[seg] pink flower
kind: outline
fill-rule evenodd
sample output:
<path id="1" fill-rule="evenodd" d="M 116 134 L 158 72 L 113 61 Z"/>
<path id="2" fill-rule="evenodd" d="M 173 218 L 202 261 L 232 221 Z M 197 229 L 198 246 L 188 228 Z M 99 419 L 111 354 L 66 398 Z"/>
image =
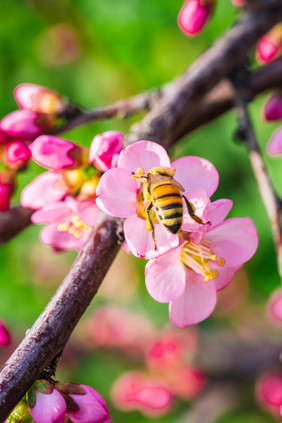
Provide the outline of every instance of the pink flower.
<path id="1" fill-rule="evenodd" d="M 83 149 L 74 143 L 64 139 L 55 136 L 47 135 L 42 135 L 37 138 L 31 143 L 29 147 L 31 151 L 31 155 L 35 162 L 42 166 L 55 171 L 60 170 L 67 167 L 76 166 L 81 164 L 83 153 Z"/>
<path id="2" fill-rule="evenodd" d="M 179 242 L 178 235 L 167 230 L 164 225 L 157 221 L 153 223 L 156 240 L 157 251 L 151 232 L 147 230 L 148 222 L 144 205 L 147 201 L 143 201 L 141 193 L 141 182 L 131 177 L 141 171 L 145 176 L 148 171 L 155 172 L 155 168 L 160 168 L 164 172 L 173 174 L 175 168 L 173 180 L 182 185 L 184 190 L 181 194 L 186 197 L 195 209 L 195 213 L 203 222 L 207 222 L 208 218 L 206 209 L 209 204 L 209 196 L 213 194 L 218 184 L 218 173 L 211 163 L 202 158 L 190 156 L 179 159 L 171 164 L 165 149 L 159 145 L 150 141 L 143 140 L 127 147 L 120 154 L 117 168 L 108 170 L 101 178 L 97 188 L 97 205 L 104 211 L 113 216 L 125 218 L 124 231 L 127 244 L 133 254 L 139 257 L 150 258 L 155 257 L 177 246 Z M 208 226 L 197 223 L 188 212 L 185 203 L 183 209 L 182 229 L 192 231 L 205 231 Z M 173 194 L 179 197 L 179 194 Z"/>
<path id="3" fill-rule="evenodd" d="M 24 168 L 27 164 L 30 158 L 30 151 L 28 147 L 24 141 L 14 141 L 9 143 L 5 146 L 4 153 L 4 161 L 6 165 L 10 168 L 14 170 L 18 170 Z"/>
<path id="4" fill-rule="evenodd" d="M 259 379 L 256 384 L 256 398 L 258 402 L 262 407 L 266 409 L 275 416 L 279 416 L 280 412 L 280 409 L 282 405 L 282 373 L 272 371 L 264 374 Z"/>
<path id="5" fill-rule="evenodd" d="M 207 379 L 203 372 L 198 369 L 194 366 L 190 365 L 182 365 L 175 369 L 175 371 L 171 373 L 170 378 L 170 387 L 174 395 L 186 400 L 190 400 L 194 398 L 200 394 L 206 386 Z"/>
<path id="6" fill-rule="evenodd" d="M 9 210 L 12 196 L 15 188 L 15 175 L 10 171 L 4 171 L 0 172 L 0 212 L 4 212 L 8 210 Z"/>
<path id="7" fill-rule="evenodd" d="M 48 128 L 49 124 L 47 117 L 35 112 L 28 110 L 17 110 L 7 115 L 1 120 L 0 125 L 0 129 L 4 132 L 9 136 L 15 139 L 26 141 L 30 140 L 42 133 L 44 130 Z"/>
<path id="8" fill-rule="evenodd" d="M 4 132 L 0 129 L 0 145 L 7 144 L 11 140 L 9 136 Z"/>
<path id="9" fill-rule="evenodd" d="M 281 156 L 282 154 L 282 127 L 279 127 L 273 134 L 267 146 L 267 152 L 272 156 Z"/>
<path id="10" fill-rule="evenodd" d="M 243 7 L 245 4 L 245 0 L 231 0 L 233 5 L 236 7 Z"/>
<path id="11" fill-rule="evenodd" d="M 122 410 L 129 411 L 134 410 L 138 410 L 147 416 L 154 417 L 160 416 L 166 414 L 172 406 L 172 396 L 166 385 L 157 379 L 144 374 L 141 372 L 128 372 L 115 381 L 112 391 L 112 399 L 116 406 Z"/>
<path id="12" fill-rule="evenodd" d="M 271 296 L 269 300 L 267 309 L 267 313 L 271 322 L 279 326 L 282 326 L 282 288 L 278 288 Z"/>
<path id="13" fill-rule="evenodd" d="M 191 36 L 195 36 L 203 29 L 207 22 L 209 17 L 213 11 L 215 4 L 215 0 L 187 0 L 180 11 L 178 18 L 178 24 L 180 28 L 186 35 Z"/>
<path id="14" fill-rule="evenodd" d="M 45 87 L 33 84 L 28 83 L 24 83 L 16 87 L 14 91 L 14 95 L 16 100 L 18 104 L 21 109 L 26 109 L 30 110 L 34 112 L 43 113 L 53 113 L 58 114 L 64 111 L 65 104 L 63 100 L 59 94 Z"/>
<path id="15" fill-rule="evenodd" d="M 11 336 L 4 322 L 0 320 L 0 347 L 5 346 L 9 346 L 11 342 Z"/>
<path id="16" fill-rule="evenodd" d="M 268 32 L 261 38 L 258 44 L 256 52 L 256 58 L 259 63 L 263 65 L 277 58 L 281 52 L 282 46 L 282 23 L 276 25 Z"/>
<path id="17" fill-rule="evenodd" d="M 273 95 L 269 98 L 264 107 L 264 118 L 268 121 L 273 121 L 278 120 L 282 118 L 282 93 L 278 93 L 278 94 Z"/>
<path id="18" fill-rule="evenodd" d="M 29 402 L 30 412 L 32 417 L 36 423 L 64 423 L 66 415 L 66 409 L 67 409 L 65 401 L 63 397 L 51 384 L 46 381 L 36 381 L 33 387 L 29 393 Z"/>
<path id="19" fill-rule="evenodd" d="M 100 171 L 105 172 L 111 168 L 117 167 L 118 158 L 120 153 L 123 148 L 123 142 L 124 136 L 121 132 L 115 131 L 108 131 L 103 133 L 102 133 L 95 136 L 91 144 L 89 154 L 89 161 L 95 165 Z"/>
<path id="20" fill-rule="evenodd" d="M 63 199 L 69 192 L 69 187 L 65 183 L 63 179 L 63 175 L 59 173 L 51 172 L 45 172 L 37 177 L 28 185 L 24 188 L 21 194 L 21 205 L 24 207 L 34 209 L 38 209 L 42 207 L 47 204 Z"/>
<path id="21" fill-rule="evenodd" d="M 45 205 L 41 209 L 36 211 L 32 216 L 32 222 L 37 224 L 48 223 L 40 232 L 40 239 L 43 244 L 52 246 L 57 250 L 64 250 L 73 249 L 80 250 L 84 245 L 95 222 L 99 212 L 94 200 L 81 202 L 78 201 L 74 198 L 69 196 L 63 201 L 59 201 Z"/>
<path id="22" fill-rule="evenodd" d="M 230 200 L 218 200 L 212 204 L 212 209 L 210 213 L 211 226 L 199 242 L 193 242 L 193 234 L 189 235 L 187 241 L 182 240 L 179 246 L 173 249 L 164 255 L 148 262 L 145 271 L 146 286 L 151 296 L 159 302 L 170 302 L 170 318 L 177 326 L 182 327 L 197 323 L 205 319 L 212 313 L 217 301 L 217 291 L 223 289 L 231 280 L 238 269 L 253 256 L 257 248 L 258 242 L 257 232 L 250 218 L 235 218 L 222 221 L 230 209 L 232 204 Z"/>
<path id="23" fill-rule="evenodd" d="M 83 394 L 69 393 L 68 396 L 72 398 L 72 399 L 79 408 L 78 410 L 74 411 L 68 411 L 67 415 L 73 423 L 111 423 L 111 421 L 106 403 L 99 393 L 92 388 L 88 386 L 84 385 L 78 385 L 86 392 Z"/>

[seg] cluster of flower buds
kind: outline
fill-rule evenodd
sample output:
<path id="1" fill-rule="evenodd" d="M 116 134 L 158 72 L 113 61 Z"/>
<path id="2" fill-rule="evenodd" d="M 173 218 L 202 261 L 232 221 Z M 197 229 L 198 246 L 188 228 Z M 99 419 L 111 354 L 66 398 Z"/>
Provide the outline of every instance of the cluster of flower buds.
<path id="1" fill-rule="evenodd" d="M 40 423 L 62 423 L 66 422 L 81 423 L 110 423 L 111 421 L 106 403 L 99 393 L 89 386 L 72 383 L 55 382 L 51 383 L 45 380 L 37 380 L 29 390 L 24 399 L 22 399 L 7 420 L 7 423 L 18 423 L 22 422 L 27 423 L 31 422 Z"/>
<path id="2" fill-rule="evenodd" d="M 259 64 L 263 65 L 268 63 L 276 59 L 281 55 L 282 51 L 282 22 L 276 25 L 259 40 L 256 52 L 256 58 Z"/>
<path id="3" fill-rule="evenodd" d="M 282 119 L 282 92 L 277 92 L 272 94 L 265 104 L 263 113 L 265 120 L 269 122 L 273 122 L 278 121 Z M 282 152 L 282 127 L 280 126 L 273 134 L 269 142 L 268 141 L 267 149 L 268 153 L 272 156 L 280 156 L 281 158 Z"/>
<path id="4" fill-rule="evenodd" d="M 75 249 L 80 250 L 86 242 L 88 236 L 96 221 L 99 211 L 95 201 L 96 197 L 96 188 L 102 173 L 115 165 L 119 154 L 123 147 L 123 134 L 116 131 L 109 131 L 94 137 L 89 151 L 73 142 L 52 135 L 41 135 L 32 142 L 29 147 L 33 160 L 40 165 L 48 169 L 48 171 L 40 175 L 30 184 L 23 189 L 21 196 L 21 206 L 35 210 L 32 216 L 32 222 L 37 224 L 48 223 L 41 232 L 40 237 L 43 244 L 50 245 L 57 250 Z"/>
<path id="5" fill-rule="evenodd" d="M 97 309 L 90 317 L 87 336 L 87 343 L 91 339 L 96 347 L 106 349 L 113 348 L 122 350 L 123 354 L 134 354 L 134 358 L 138 357 L 139 371 L 133 370 L 125 373 L 115 381 L 112 390 L 112 400 L 116 407 L 124 411 L 138 410 L 143 414 L 153 417 L 161 416 L 169 412 L 176 399 L 188 401 L 200 394 L 206 386 L 206 378 L 202 371 L 192 363 L 196 355 L 198 346 L 198 333 L 196 328 L 189 328 L 185 332 L 170 324 L 160 331 L 155 328 L 150 321 L 143 317 L 132 314 L 123 309 L 116 306 L 107 305 Z M 144 364 L 140 370 L 140 361 Z"/>
<path id="6" fill-rule="evenodd" d="M 25 169 L 31 156 L 29 144 L 35 137 L 53 128 L 57 118 L 64 112 L 65 104 L 62 98 L 55 92 L 44 87 L 32 84 L 21 84 L 14 90 L 15 99 L 20 109 L 13 112 L 5 116 L 0 122 L 0 159 L 1 163 L 0 182 L 0 211 L 4 212 L 9 209 L 12 196 L 16 186 L 17 173 Z"/>
<path id="7" fill-rule="evenodd" d="M 214 166 L 207 160 L 192 156 L 183 157 L 171 163 L 166 151 L 163 147 L 150 141 L 143 140 L 125 148 L 120 154 L 116 168 L 109 169 L 101 178 L 96 190 L 97 196 L 96 203 L 102 210 L 113 216 L 125 219 L 124 224 L 124 234 L 128 249 L 136 256 L 149 260 L 145 269 L 145 279 L 147 288 L 151 296 L 159 302 L 169 303 L 170 318 L 176 325 L 183 327 L 200 322 L 211 314 L 217 302 L 217 292 L 227 286 L 239 268 L 252 257 L 257 248 L 258 241 L 257 233 L 251 218 L 236 218 L 224 220 L 232 206 L 232 200 L 222 199 L 212 202 L 210 198 L 218 186 L 218 174 Z"/>
<path id="8" fill-rule="evenodd" d="M 216 0 L 187 0 L 182 7 L 179 13 L 178 18 L 178 23 L 180 28 L 184 33 L 186 35 L 192 37 L 196 35 L 203 30 L 209 19 L 214 10 L 216 4 Z"/>

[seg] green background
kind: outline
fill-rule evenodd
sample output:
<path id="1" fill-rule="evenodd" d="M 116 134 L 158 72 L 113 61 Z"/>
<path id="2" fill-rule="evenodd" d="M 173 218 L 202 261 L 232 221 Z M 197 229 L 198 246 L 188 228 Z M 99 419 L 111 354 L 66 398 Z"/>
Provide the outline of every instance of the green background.
<path id="1" fill-rule="evenodd" d="M 29 82 L 47 86 L 67 97 L 73 102 L 86 108 L 105 105 L 115 101 L 161 85 L 181 74 L 195 59 L 203 51 L 237 19 L 238 13 L 229 0 L 220 0 L 210 24 L 197 38 L 189 39 L 177 27 L 177 14 L 182 4 L 181 0 L 59 0 L 5 0 L 0 2 L 0 117 L 16 109 L 13 88 L 20 83 Z M 251 216 L 257 228 L 260 242 L 257 254 L 246 266 L 249 282 L 248 300 L 262 310 L 270 294 L 280 284 L 276 266 L 276 257 L 268 219 L 253 176 L 245 146 L 234 142 L 236 123 L 235 113 L 231 111 L 216 121 L 194 132 L 180 142 L 172 151 L 173 156 L 192 155 L 201 156 L 211 161 L 219 171 L 220 183 L 215 198 L 231 198 L 235 203 L 229 216 L 236 217 Z M 35 226 L 28 229 L 0 249 L 1 273 L 0 317 L 6 321 L 12 331 L 16 345 L 47 303 L 75 257 L 75 253 L 54 254 L 46 247 L 41 246 L 38 238 L 40 227 Z M 72 369 L 67 364 L 59 369 L 58 378 L 89 384 L 98 390 L 110 403 L 109 392 L 112 382 L 123 372 L 133 367 L 126 359 L 115 358 L 115 354 L 80 352 Z M 168 321 L 167 306 L 152 301 L 144 286 L 143 273 L 144 263 L 133 258 L 127 258 L 129 265 L 139 270 L 135 274 L 137 288 L 134 295 L 128 295 L 127 299 L 118 298 L 117 302 L 129 309 L 145 315 L 160 328 Z M 217 423 L 255 422 L 273 422 L 272 418 L 259 409 L 253 400 L 253 386 L 251 382 L 246 389 L 245 397 L 238 406 L 235 413 L 223 415 Z M 90 124 L 63 135 L 88 147 L 95 134 L 112 129 L 127 132 L 134 121 L 141 119 L 142 115 L 125 120 L 112 120 Z M 265 96 L 261 96 L 250 106 L 253 121 L 263 151 L 277 123 L 267 125 L 261 118 L 261 111 Z M 211 318 L 200 325 L 202 331 L 211 332 L 219 327 L 227 328 L 232 335 L 236 317 L 227 314 L 223 317 Z M 264 157 L 275 187 L 282 195 L 282 183 L 281 160 Z M 111 414 L 113 422 L 146 422 L 152 420 L 138 413 L 122 413 L 110 405 Z M 182 401 L 166 416 L 155 420 L 162 422 L 181 422 L 191 404 Z M 21 189 L 43 170 L 32 162 L 28 171 L 20 175 L 15 204 L 18 203 Z M 76 40 L 70 48 L 73 53 L 70 58 L 65 52 L 70 49 L 57 36 L 62 25 L 67 25 Z M 99 305 L 109 302 L 116 303 L 111 296 L 102 292 L 89 307 L 88 314 Z M 7 355 L 7 351 L 1 351 L 2 363 Z M 74 334 L 72 344 L 78 343 Z"/>

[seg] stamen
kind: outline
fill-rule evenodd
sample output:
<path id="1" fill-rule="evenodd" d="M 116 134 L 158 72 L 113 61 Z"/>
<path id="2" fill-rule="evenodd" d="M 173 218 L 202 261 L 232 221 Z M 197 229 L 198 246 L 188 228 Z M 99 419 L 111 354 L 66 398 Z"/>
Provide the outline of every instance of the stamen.
<path id="1" fill-rule="evenodd" d="M 83 235 L 83 232 L 91 232 L 91 228 L 87 225 L 83 221 L 78 215 L 72 214 L 66 221 L 58 224 L 57 227 L 58 232 L 66 232 L 78 239 Z"/>

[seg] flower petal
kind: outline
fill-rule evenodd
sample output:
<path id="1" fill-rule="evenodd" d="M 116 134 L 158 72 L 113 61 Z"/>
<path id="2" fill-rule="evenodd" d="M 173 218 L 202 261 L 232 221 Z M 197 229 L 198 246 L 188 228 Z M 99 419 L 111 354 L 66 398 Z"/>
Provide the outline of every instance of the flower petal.
<path id="1" fill-rule="evenodd" d="M 152 232 L 149 232 L 146 228 L 146 221 L 136 215 L 130 217 L 125 220 L 124 225 L 124 232 L 126 241 L 128 246 L 134 255 L 142 258 L 149 259 L 157 257 L 167 252 L 172 248 L 177 247 L 179 241 L 179 237 L 171 233 L 164 228 L 161 224 L 157 223 L 154 224 L 156 239 L 157 247 L 157 251 L 155 251 L 154 244 L 152 236 Z"/>
<path id="2" fill-rule="evenodd" d="M 214 283 L 216 284 L 216 288 L 217 290 L 221 290 L 225 288 L 232 280 L 235 274 L 240 268 L 241 266 L 232 268 L 223 266 L 223 267 L 217 265 L 216 263 L 210 262 L 209 264 L 212 269 L 218 272 L 218 276 L 213 279 Z"/>
<path id="3" fill-rule="evenodd" d="M 267 150 L 270 155 L 275 156 L 281 156 L 282 154 L 282 126 L 275 131 L 270 140 L 267 146 Z"/>
<path id="4" fill-rule="evenodd" d="M 100 210 L 97 206 L 95 201 L 94 200 L 84 201 L 78 201 L 74 198 L 69 196 L 65 198 L 65 202 L 70 209 L 72 211 L 76 214 L 82 219 L 84 223 L 92 228 L 94 225 L 100 211 Z"/>
<path id="5" fill-rule="evenodd" d="M 176 169 L 174 177 L 182 186 L 188 192 L 196 188 L 200 188 L 204 189 L 209 197 L 214 193 L 218 186 L 219 176 L 217 171 L 213 164 L 206 159 L 194 156 L 187 156 L 174 161 L 170 166 Z"/>
<path id="6" fill-rule="evenodd" d="M 74 249 L 79 251 L 83 247 L 87 240 L 89 235 L 88 233 L 84 232 L 82 236 L 77 239 L 67 232 L 59 232 L 57 229 L 57 223 L 51 223 L 46 226 L 41 230 L 40 235 L 40 240 L 43 244 L 54 247 L 57 250 L 70 250 Z"/>
<path id="7" fill-rule="evenodd" d="M 145 173 L 150 169 L 154 167 L 170 167 L 170 160 L 168 155 L 166 151 L 163 147 L 156 143 L 150 141 L 142 140 L 126 147 L 121 153 L 119 157 L 118 164 L 118 168 L 123 168 L 135 173 L 138 168 L 143 168 Z"/>
<path id="8" fill-rule="evenodd" d="M 107 171 L 101 178 L 96 190 L 97 197 L 96 202 L 99 208 L 112 216 L 124 218 L 129 216 L 135 213 L 138 206 L 136 195 L 138 188 L 138 183 L 131 176 L 130 170 L 113 168 Z"/>
<path id="9" fill-rule="evenodd" d="M 150 295 L 157 301 L 163 303 L 175 300 L 177 298 L 183 293 L 185 286 L 185 269 L 180 260 L 180 252 L 181 248 L 175 248 L 157 259 L 151 260 L 147 263 L 145 270 L 145 280 L 147 289 Z"/>
<path id="10" fill-rule="evenodd" d="M 226 199 L 220 199 L 211 203 L 211 206 L 209 212 L 209 219 L 211 222 L 212 226 L 214 226 L 222 222 L 228 214 L 231 209 L 233 204 L 232 200 Z"/>
<path id="11" fill-rule="evenodd" d="M 186 327 L 186 326 L 198 323 L 208 317 L 214 309 L 217 301 L 216 286 L 214 281 L 204 282 L 203 277 L 187 269 L 186 272 L 186 285 L 183 294 L 175 300 L 170 303 L 170 318 L 173 323 L 182 328 Z"/>
<path id="12" fill-rule="evenodd" d="M 205 190 L 203 189 L 197 188 L 190 191 L 186 197 L 189 202 L 194 206 L 195 210 L 195 215 L 201 219 L 206 224 L 209 220 L 209 216 L 208 211 L 210 208 L 210 201 Z M 186 203 L 183 198 L 183 220 L 181 228 L 186 231 L 193 232 L 206 232 L 210 225 L 203 225 L 196 222 L 192 218 L 188 212 Z"/>
<path id="13" fill-rule="evenodd" d="M 240 266 L 251 258 L 256 251 L 258 244 L 258 237 L 256 229 L 251 218 L 248 217 L 244 218 L 235 218 L 229 219 L 211 229 L 206 236 L 214 245 L 212 248 L 213 253 L 219 258 L 224 257 L 226 267 L 235 267 Z"/>
<path id="14" fill-rule="evenodd" d="M 31 218 L 31 221 L 36 224 L 40 224 L 49 222 L 51 223 L 55 221 L 56 223 L 61 222 L 65 220 L 71 213 L 71 212 L 67 206 L 64 201 L 58 201 L 46 205 L 44 206 L 40 209 L 34 212 Z"/>

